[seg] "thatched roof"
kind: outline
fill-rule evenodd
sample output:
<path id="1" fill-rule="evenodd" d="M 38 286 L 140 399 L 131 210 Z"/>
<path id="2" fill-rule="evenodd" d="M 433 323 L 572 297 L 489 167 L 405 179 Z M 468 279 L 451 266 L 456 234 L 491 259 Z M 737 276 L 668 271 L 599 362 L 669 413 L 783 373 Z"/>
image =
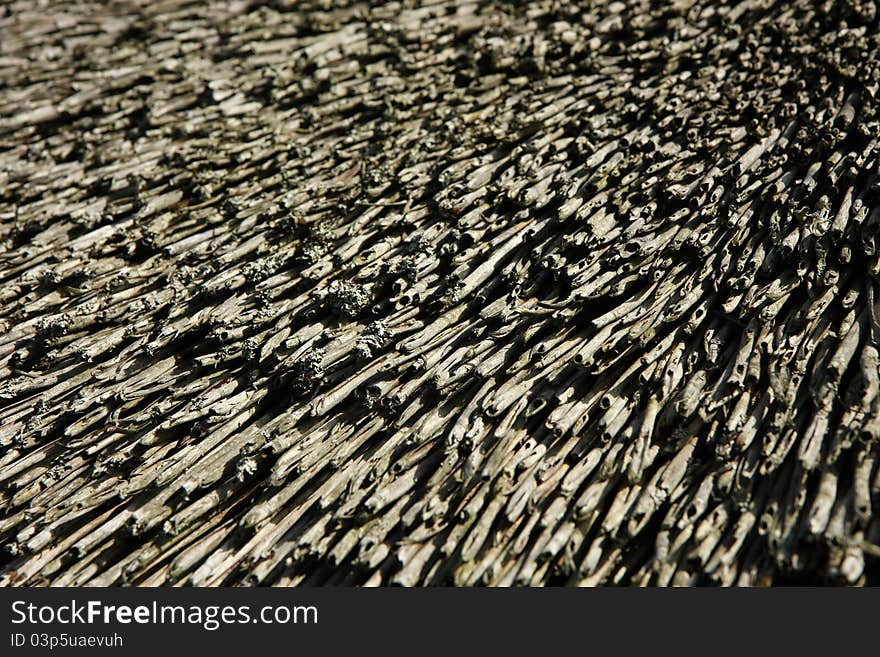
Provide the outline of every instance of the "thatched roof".
<path id="1" fill-rule="evenodd" d="M 281 0 L 270 2 L 17 2 L 0 6 L 0 541 L 0 584 L 652 584 L 877 583 L 880 535 L 878 449 L 878 230 L 880 223 L 877 6 L 872 0 L 560 2 Z"/>

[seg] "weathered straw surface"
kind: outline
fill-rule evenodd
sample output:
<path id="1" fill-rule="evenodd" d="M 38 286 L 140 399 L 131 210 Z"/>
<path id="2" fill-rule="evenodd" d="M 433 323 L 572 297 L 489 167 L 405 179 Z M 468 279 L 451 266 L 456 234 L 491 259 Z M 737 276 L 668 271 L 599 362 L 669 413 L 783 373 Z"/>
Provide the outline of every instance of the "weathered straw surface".
<path id="1" fill-rule="evenodd" d="M 0 533 L 2 584 L 659 584 L 878 581 L 878 291 L 880 213 L 877 8 L 873 0 L 557 2 L 278 0 L 274 2 L 71 2 L 9 2 L 0 7 Z"/>

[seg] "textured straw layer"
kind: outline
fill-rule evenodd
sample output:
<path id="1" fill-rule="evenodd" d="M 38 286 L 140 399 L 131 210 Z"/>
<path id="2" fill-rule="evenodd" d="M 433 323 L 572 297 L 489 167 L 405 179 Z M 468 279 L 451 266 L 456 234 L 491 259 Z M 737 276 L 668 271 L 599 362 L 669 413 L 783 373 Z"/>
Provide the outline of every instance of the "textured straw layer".
<path id="1" fill-rule="evenodd" d="M 1 584 L 657 584 L 880 583 L 878 293 L 880 211 L 877 8 L 873 1 L 613 2 L 360 2 L 336 1 L 82 3 L 9 2 L 0 8 L 0 527 Z"/>

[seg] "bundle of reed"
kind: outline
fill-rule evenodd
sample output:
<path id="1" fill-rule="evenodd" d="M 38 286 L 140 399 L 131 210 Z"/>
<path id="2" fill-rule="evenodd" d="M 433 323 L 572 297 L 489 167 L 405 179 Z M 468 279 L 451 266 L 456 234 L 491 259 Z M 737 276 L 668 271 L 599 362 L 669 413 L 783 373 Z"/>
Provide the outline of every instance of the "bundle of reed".
<path id="1" fill-rule="evenodd" d="M 707 0 L 374 2 L 353 0 L 39 2 L 14 0 L 0 8 L 0 583 L 7 585 L 436 584 L 764 584 L 784 582 L 880 583 L 878 305 L 880 209 L 880 39 L 874 0 L 715 3 Z"/>

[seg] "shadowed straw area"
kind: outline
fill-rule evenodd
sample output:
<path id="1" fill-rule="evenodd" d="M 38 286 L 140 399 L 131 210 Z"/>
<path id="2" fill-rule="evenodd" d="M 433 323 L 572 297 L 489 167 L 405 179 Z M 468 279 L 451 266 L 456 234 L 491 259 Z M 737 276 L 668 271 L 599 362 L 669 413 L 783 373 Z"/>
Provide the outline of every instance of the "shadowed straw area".
<path id="1" fill-rule="evenodd" d="M 878 304 L 880 206 L 877 5 L 873 0 L 533 2 L 296 0 L 203 2 L 6 2 L 0 12 L 0 585 L 316 584 L 735 584 L 880 582 Z"/>

